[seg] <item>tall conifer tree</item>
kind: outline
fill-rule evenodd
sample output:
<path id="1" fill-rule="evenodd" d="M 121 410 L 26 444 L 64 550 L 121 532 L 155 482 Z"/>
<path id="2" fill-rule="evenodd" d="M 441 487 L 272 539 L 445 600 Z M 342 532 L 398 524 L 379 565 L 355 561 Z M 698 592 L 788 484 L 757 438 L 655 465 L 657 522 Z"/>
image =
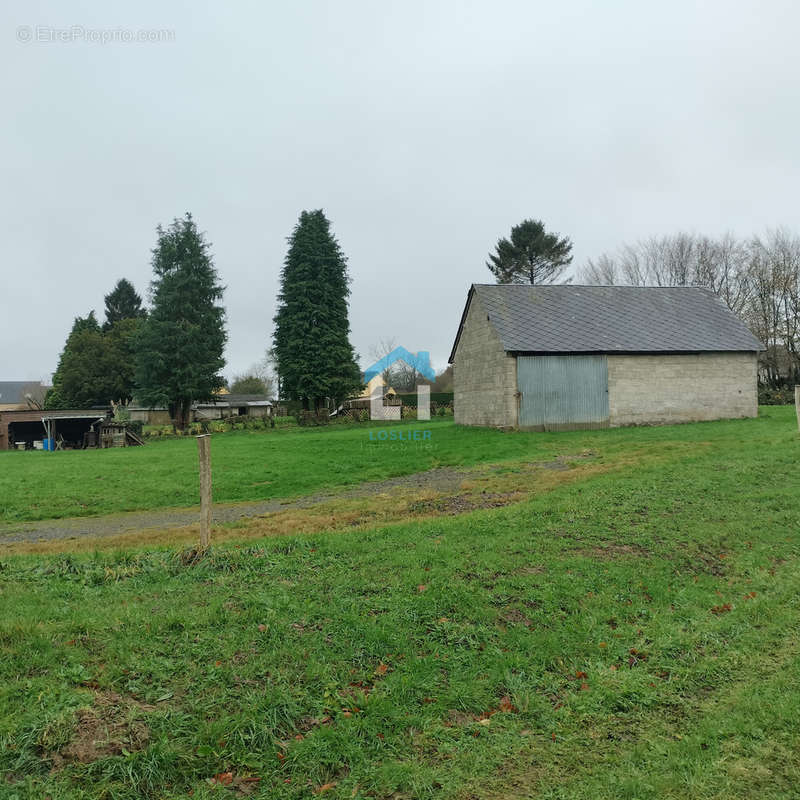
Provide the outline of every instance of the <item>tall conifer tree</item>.
<path id="1" fill-rule="evenodd" d="M 125 319 L 137 319 L 145 315 L 142 305 L 142 298 L 135 290 L 134 286 L 126 279 L 122 278 L 117 283 L 112 291 L 104 297 L 106 318 L 103 329 L 107 331 L 116 323 Z"/>
<path id="2" fill-rule="evenodd" d="M 137 400 L 152 406 L 166 405 L 176 425 L 182 428 L 186 426 L 193 401 L 207 401 L 225 384 L 220 372 L 224 366 L 223 350 L 227 338 L 224 323 L 225 311 L 219 303 L 224 293 L 209 251 L 209 246 L 189 213 L 184 218 L 175 220 L 167 229 L 158 228 L 158 241 L 153 253 L 152 309 L 137 340 Z"/>
<path id="3" fill-rule="evenodd" d="M 289 248 L 282 271 L 277 313 L 275 317 L 274 354 L 284 396 L 288 399 L 302 400 L 304 408 L 320 409 L 327 397 L 338 403 L 350 395 L 362 385 L 361 376 L 349 338 L 348 299 L 350 292 L 346 266 L 347 260 L 330 228 L 330 223 L 321 210 L 302 212 L 289 241 Z"/>

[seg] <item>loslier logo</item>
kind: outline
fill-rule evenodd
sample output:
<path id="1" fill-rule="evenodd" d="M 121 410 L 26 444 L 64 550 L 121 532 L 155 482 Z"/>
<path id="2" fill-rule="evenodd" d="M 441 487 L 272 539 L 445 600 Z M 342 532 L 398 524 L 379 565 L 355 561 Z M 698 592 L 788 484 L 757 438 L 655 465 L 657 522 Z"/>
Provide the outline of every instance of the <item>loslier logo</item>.
<path id="1" fill-rule="evenodd" d="M 376 384 L 370 391 L 370 419 L 375 420 L 400 419 L 400 406 L 384 406 L 385 385 L 379 384 L 374 380 L 397 361 L 403 361 L 421 375 L 431 381 L 435 380 L 435 373 L 430 362 L 430 355 L 428 351 L 421 351 L 413 353 L 400 345 L 370 366 L 364 373 L 364 379 L 368 386 L 373 380 Z M 421 421 L 430 421 L 430 385 L 417 384 L 417 419 Z M 425 432 L 428 439 L 431 432 Z"/>
<path id="2" fill-rule="evenodd" d="M 431 430 L 425 430 L 405 431 L 403 430 L 382 430 L 377 431 L 369 430 L 369 441 L 376 441 L 429 441 L 431 438 Z"/>

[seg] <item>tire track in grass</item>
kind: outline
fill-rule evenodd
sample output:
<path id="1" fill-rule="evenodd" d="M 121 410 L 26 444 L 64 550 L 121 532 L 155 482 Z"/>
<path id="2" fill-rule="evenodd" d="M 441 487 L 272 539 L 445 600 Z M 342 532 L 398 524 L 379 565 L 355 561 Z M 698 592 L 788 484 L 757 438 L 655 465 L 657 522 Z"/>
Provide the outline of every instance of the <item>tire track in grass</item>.
<path id="1" fill-rule="evenodd" d="M 663 458 L 665 453 L 646 450 L 632 450 L 603 457 L 592 451 L 585 451 L 544 462 L 510 461 L 459 470 L 444 468 L 363 484 L 356 488 L 335 493 L 317 494 L 298 499 L 215 506 L 213 542 L 220 543 L 300 533 L 339 532 L 366 526 L 406 521 L 410 519 L 460 514 L 522 502 L 534 494 L 549 491 L 565 484 L 638 465 L 643 461 Z M 70 552 L 143 546 L 170 546 L 194 542 L 198 536 L 198 511 L 194 509 L 168 510 L 22 524 L 0 535 L 0 554 Z"/>

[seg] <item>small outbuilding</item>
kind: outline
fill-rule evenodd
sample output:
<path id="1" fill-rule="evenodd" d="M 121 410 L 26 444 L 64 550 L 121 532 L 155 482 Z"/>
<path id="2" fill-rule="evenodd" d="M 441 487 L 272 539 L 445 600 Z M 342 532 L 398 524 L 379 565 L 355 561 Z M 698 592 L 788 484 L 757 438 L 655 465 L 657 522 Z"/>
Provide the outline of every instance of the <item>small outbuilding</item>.
<path id="1" fill-rule="evenodd" d="M 100 428 L 109 416 L 107 410 L 74 409 L 65 410 L 28 409 L 21 410 L 0 410 L 0 450 L 21 449 L 55 449 L 57 444 L 59 449 L 77 449 L 89 446 L 100 446 Z"/>
<path id="2" fill-rule="evenodd" d="M 560 430 L 750 417 L 757 416 L 757 356 L 763 345 L 711 290 L 698 287 L 476 285 L 471 286 L 449 361 L 453 364 L 455 422 L 460 424 L 541 430 Z"/>

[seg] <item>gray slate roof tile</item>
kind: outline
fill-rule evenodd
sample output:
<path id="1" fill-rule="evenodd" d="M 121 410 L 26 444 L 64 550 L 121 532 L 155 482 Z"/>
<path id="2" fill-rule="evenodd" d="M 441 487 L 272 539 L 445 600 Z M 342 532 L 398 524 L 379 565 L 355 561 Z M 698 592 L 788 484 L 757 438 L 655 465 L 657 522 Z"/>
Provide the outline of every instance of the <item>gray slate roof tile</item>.
<path id="1" fill-rule="evenodd" d="M 20 404 L 25 402 L 24 393 L 25 388 L 31 386 L 32 381 L 0 381 L 0 404 Z"/>
<path id="2" fill-rule="evenodd" d="M 721 351 L 754 351 L 764 349 L 745 325 L 711 290 L 700 287 L 653 287 L 550 285 L 545 286 L 474 284 L 474 288 L 507 352 L 676 352 Z"/>

